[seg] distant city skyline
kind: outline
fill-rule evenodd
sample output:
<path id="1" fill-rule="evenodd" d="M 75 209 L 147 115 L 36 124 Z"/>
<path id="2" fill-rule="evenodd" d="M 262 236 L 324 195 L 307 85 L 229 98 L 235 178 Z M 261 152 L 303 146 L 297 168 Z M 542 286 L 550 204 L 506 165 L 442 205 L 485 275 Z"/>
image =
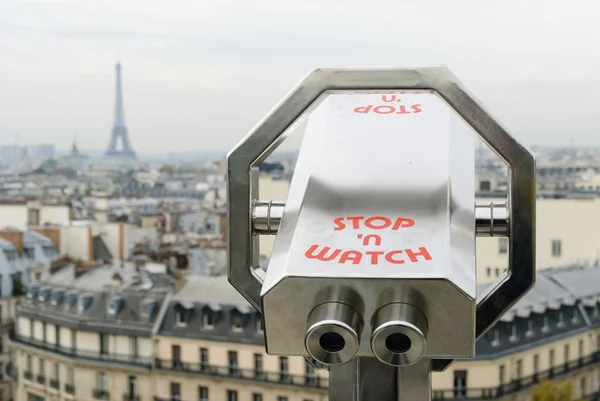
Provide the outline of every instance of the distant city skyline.
<path id="1" fill-rule="evenodd" d="M 511 132 L 526 145 L 577 146 L 600 146 L 600 120 L 595 109 L 600 88 L 600 54 L 589 49 L 589 38 L 600 37 L 600 9 L 590 0 L 583 0 L 575 7 L 561 0 L 522 2 L 516 0 L 482 2 L 467 0 L 408 3 L 384 0 L 368 4 L 354 0 L 277 2 L 260 0 L 250 3 L 236 0 L 197 2 L 190 0 L 175 0 L 166 4 L 116 0 L 97 2 L 29 0 L 0 2 L 0 41 L 2 88 L 0 95 L 0 142 L 12 144 L 18 132 L 20 144 L 53 143 L 59 148 L 68 150 L 76 133 L 80 148 L 107 149 L 112 126 L 114 101 L 114 63 L 123 63 L 124 97 L 128 128 L 134 150 L 141 153 L 195 150 L 229 150 L 308 72 L 314 68 L 358 65 L 389 66 L 447 65 Z"/>

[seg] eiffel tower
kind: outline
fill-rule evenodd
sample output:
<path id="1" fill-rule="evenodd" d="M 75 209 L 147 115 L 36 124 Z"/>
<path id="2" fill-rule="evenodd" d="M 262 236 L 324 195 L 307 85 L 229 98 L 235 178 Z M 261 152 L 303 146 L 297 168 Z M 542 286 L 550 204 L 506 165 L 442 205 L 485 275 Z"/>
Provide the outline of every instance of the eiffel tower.
<path id="1" fill-rule="evenodd" d="M 131 145 L 125 123 L 125 118 L 122 92 L 121 69 L 121 64 L 117 63 L 115 67 L 116 73 L 116 95 L 114 121 L 110 143 L 108 148 L 105 153 L 105 156 L 117 156 L 136 159 L 136 155 Z M 119 138 L 121 142 L 121 149 L 118 149 Z"/>

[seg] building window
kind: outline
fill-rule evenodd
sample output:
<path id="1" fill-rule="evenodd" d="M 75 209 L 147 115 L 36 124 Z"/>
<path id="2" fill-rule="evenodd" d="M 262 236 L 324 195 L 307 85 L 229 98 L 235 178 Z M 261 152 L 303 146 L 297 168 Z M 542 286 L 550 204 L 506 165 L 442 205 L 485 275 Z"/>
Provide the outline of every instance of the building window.
<path id="1" fill-rule="evenodd" d="M 179 310 L 175 312 L 176 325 L 181 327 L 186 326 L 187 322 L 186 317 L 186 312 L 182 310 Z"/>
<path id="2" fill-rule="evenodd" d="M 228 354 L 228 362 L 229 374 L 232 375 L 236 375 L 238 372 L 238 355 L 236 351 L 229 351 Z M 236 396 L 237 398 L 237 394 L 236 392 Z"/>
<path id="3" fill-rule="evenodd" d="M 170 385 L 171 401 L 181 401 L 181 388 L 180 383 L 175 382 L 171 382 Z"/>
<path id="4" fill-rule="evenodd" d="M 488 278 L 491 277 L 492 273 L 492 271 L 490 267 L 487 267 L 486 270 L 486 275 Z"/>
<path id="5" fill-rule="evenodd" d="M 99 342 L 100 354 L 105 355 L 109 353 L 109 335 L 104 333 L 100 333 L 99 336 Z"/>
<path id="6" fill-rule="evenodd" d="M 543 322 L 542 332 L 546 333 L 547 332 L 550 330 L 549 319 L 549 317 L 544 315 Z"/>
<path id="7" fill-rule="evenodd" d="M 565 345 L 564 348 L 564 363 L 568 363 L 570 359 L 570 352 L 569 345 Z"/>
<path id="8" fill-rule="evenodd" d="M 255 323 L 256 321 L 256 332 L 260 334 L 261 334 L 265 331 L 263 331 L 262 319 L 260 314 L 258 314 L 257 313 Z"/>
<path id="9" fill-rule="evenodd" d="M 258 393 L 253 393 L 252 396 L 252 401 L 263 401 L 263 399 L 262 394 Z"/>
<path id="10" fill-rule="evenodd" d="M 578 347 L 579 358 L 583 358 L 584 354 L 584 342 L 583 340 L 579 340 Z"/>
<path id="11" fill-rule="evenodd" d="M 47 334 L 46 336 L 47 331 L 47 327 L 46 322 L 42 322 L 42 342 L 46 343 L 47 341 Z"/>
<path id="12" fill-rule="evenodd" d="M 59 373 L 59 365 L 58 363 L 54 363 L 53 365 L 52 378 L 53 380 L 57 380 L 58 382 L 60 374 Z"/>
<path id="13" fill-rule="evenodd" d="M 508 238 L 499 238 L 498 241 L 499 248 L 498 249 L 500 254 L 504 254 L 508 253 Z"/>
<path id="14" fill-rule="evenodd" d="M 454 372 L 454 392 L 455 398 L 464 398 L 467 394 L 467 370 L 458 370 Z"/>
<path id="15" fill-rule="evenodd" d="M 534 323 L 533 319 L 530 319 L 528 322 L 528 329 L 526 333 L 526 336 L 530 337 L 534 335 L 535 334 L 534 327 Z"/>
<path id="16" fill-rule="evenodd" d="M 4 353 L 4 346 L 3 341 L 4 339 L 2 335 L 0 335 L 0 354 Z M 1 371 L 0 373 L 1 375 Z"/>
<path id="17" fill-rule="evenodd" d="M 182 366 L 181 357 L 181 347 L 178 345 L 172 345 L 171 348 L 171 358 L 173 367 L 177 367 L 178 368 Z"/>
<path id="18" fill-rule="evenodd" d="M 202 370 L 204 370 L 208 368 L 210 363 L 209 362 L 209 350 L 206 348 L 200 348 L 200 366 Z"/>
<path id="19" fill-rule="evenodd" d="M 516 379 L 520 379 L 522 376 L 522 360 L 520 359 L 519 358 L 516 362 L 515 371 Z"/>
<path id="20" fill-rule="evenodd" d="M 27 355 L 26 364 L 26 370 L 30 372 L 32 371 L 32 357 L 31 355 Z"/>
<path id="21" fill-rule="evenodd" d="M 40 358 L 39 359 L 39 370 L 38 372 L 39 376 L 45 376 L 45 363 L 44 359 Z"/>
<path id="22" fill-rule="evenodd" d="M 67 367 L 67 384 L 73 386 L 75 381 L 74 378 L 74 369 L 71 367 Z"/>
<path id="23" fill-rule="evenodd" d="M 313 365 L 307 361 L 305 361 L 305 384 L 308 385 L 312 385 L 315 383 L 316 373 L 315 375 L 315 370 Z"/>
<path id="24" fill-rule="evenodd" d="M 495 276 L 498 277 L 499 277 L 500 273 L 500 269 L 499 268 L 495 268 Z"/>
<path id="25" fill-rule="evenodd" d="M 577 309 L 574 309 L 573 312 L 572 322 L 573 324 L 577 324 L 579 321 L 579 314 Z"/>
<path id="26" fill-rule="evenodd" d="M 564 318 L 564 314 L 563 312 L 559 312 L 558 315 L 558 321 L 557 326 L 560 327 L 564 327 L 565 323 Z"/>
<path id="27" fill-rule="evenodd" d="M 227 401 L 238 401 L 238 396 L 237 391 L 233 390 L 227 390 Z"/>
<path id="28" fill-rule="evenodd" d="M 29 319 L 30 327 L 29 326 L 30 332 L 30 338 L 34 339 L 34 330 L 35 326 L 34 323 L 35 323 L 33 319 Z"/>
<path id="29" fill-rule="evenodd" d="M 138 343 L 138 338 L 135 336 L 131 336 L 129 341 L 130 345 L 130 352 L 132 357 L 136 358 L 139 356 Z"/>
<path id="30" fill-rule="evenodd" d="M 505 380 L 505 365 L 500 365 L 499 370 L 499 384 L 502 385 L 504 384 Z"/>
<path id="31" fill-rule="evenodd" d="M 289 378 L 289 362 L 288 357 L 279 357 L 280 380 L 281 381 L 287 381 Z"/>
<path id="32" fill-rule="evenodd" d="M 516 323 L 514 323 L 511 327 L 511 337 L 510 335 L 509 341 L 514 342 L 518 340 L 518 328 Z"/>
<path id="33" fill-rule="evenodd" d="M 579 398 L 582 399 L 585 397 L 587 391 L 586 387 L 586 380 L 585 378 L 581 378 L 580 381 L 580 394 Z"/>
<path id="34" fill-rule="evenodd" d="M 500 333 L 499 329 L 494 329 L 493 332 L 493 337 L 491 345 L 494 346 L 498 346 L 500 343 Z"/>
<path id="35" fill-rule="evenodd" d="M 263 372 L 263 356 L 260 354 L 254 354 L 254 366 L 255 376 L 259 377 L 262 376 Z"/>
<path id="36" fill-rule="evenodd" d="M 552 256 L 555 257 L 560 257 L 562 252 L 562 249 L 561 240 L 557 239 L 553 239 L 551 244 L 551 248 Z"/>
<path id="37" fill-rule="evenodd" d="M 76 332 L 75 330 L 71 329 L 71 346 L 72 350 L 75 350 L 77 346 L 77 340 L 76 342 L 77 337 Z"/>
<path id="38" fill-rule="evenodd" d="M 132 399 L 134 399 L 137 395 L 138 394 L 137 387 L 137 377 L 135 376 L 128 376 L 127 383 L 127 393 L 129 397 L 127 398 Z"/>
<path id="39" fill-rule="evenodd" d="M 553 368 L 555 365 L 555 350 L 550 350 L 549 353 L 549 364 L 550 368 Z"/>
<path id="40" fill-rule="evenodd" d="M 209 401 L 209 391 L 207 387 L 201 386 L 199 387 L 198 388 L 198 395 L 199 401 Z"/>
<path id="41" fill-rule="evenodd" d="M 97 372 L 96 381 L 97 390 L 104 391 L 107 389 L 106 382 L 106 376 L 104 372 Z"/>
<path id="42" fill-rule="evenodd" d="M 210 329 L 214 328 L 215 322 L 214 316 L 214 312 L 211 310 L 207 308 L 205 308 L 203 315 L 203 324 L 204 328 Z"/>
<path id="43" fill-rule="evenodd" d="M 233 312 L 231 316 L 232 322 L 232 330 L 235 332 L 243 332 L 243 319 L 242 315 L 236 312 Z"/>
<path id="44" fill-rule="evenodd" d="M 55 342 L 57 346 L 59 346 L 61 345 L 60 334 L 61 330 L 59 325 L 55 325 L 54 327 L 55 337 Z"/>
<path id="45" fill-rule="evenodd" d="M 534 374 L 537 374 L 539 369 L 539 355 L 537 354 L 535 354 L 533 358 L 533 368 Z"/>
<path id="46" fill-rule="evenodd" d="M 278 396 L 278 401 L 288 401 L 288 397 L 282 396 Z"/>

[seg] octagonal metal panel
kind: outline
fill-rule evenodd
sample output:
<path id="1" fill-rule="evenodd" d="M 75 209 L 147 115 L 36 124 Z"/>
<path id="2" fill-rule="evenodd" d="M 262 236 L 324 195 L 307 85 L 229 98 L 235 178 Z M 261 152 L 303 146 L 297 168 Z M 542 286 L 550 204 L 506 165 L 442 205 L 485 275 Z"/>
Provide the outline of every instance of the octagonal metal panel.
<path id="1" fill-rule="evenodd" d="M 253 178 L 259 165 L 279 144 L 285 131 L 311 106 L 323 92 L 330 90 L 373 90 L 430 89 L 438 93 L 481 137 L 509 166 L 509 260 L 508 273 L 482 296 L 477 305 L 476 337 L 481 336 L 535 284 L 535 160 L 533 154 L 512 137 L 464 87 L 456 77 L 445 67 L 418 68 L 318 69 L 312 72 L 275 107 L 227 156 L 228 172 L 228 235 L 229 257 L 228 276 L 231 284 L 260 312 L 261 281 L 252 271 L 258 267 L 258 238 L 252 231 L 252 206 L 258 195 L 257 180 Z M 452 360 L 433 360 L 432 364 L 433 370 L 444 370 Z"/>

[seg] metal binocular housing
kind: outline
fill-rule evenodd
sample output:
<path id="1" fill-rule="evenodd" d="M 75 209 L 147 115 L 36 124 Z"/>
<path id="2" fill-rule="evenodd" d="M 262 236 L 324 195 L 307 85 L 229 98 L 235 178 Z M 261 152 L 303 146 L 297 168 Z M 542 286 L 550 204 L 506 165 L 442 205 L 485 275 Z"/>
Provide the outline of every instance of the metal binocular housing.
<path id="1" fill-rule="evenodd" d="M 310 74 L 228 155 L 230 281 L 263 316 L 266 346 L 268 354 L 305 356 L 319 367 L 334 367 L 359 358 L 374 358 L 384 364 L 402 368 L 426 359 L 433 370 L 443 370 L 452 360 L 474 357 L 476 340 L 534 285 L 534 261 L 535 171 L 533 155 L 506 132 L 445 67 L 409 69 L 356 69 L 316 70 Z M 304 126 L 304 134 L 286 202 L 259 199 L 256 168 L 275 148 L 293 124 Z M 475 204 L 474 142 L 478 135 L 509 165 L 509 190 L 506 202 Z M 504 236 L 509 238 L 509 268 L 507 274 L 485 294 L 476 294 L 476 240 L 478 236 Z M 258 275 L 258 236 L 277 234 L 264 277 Z"/>

